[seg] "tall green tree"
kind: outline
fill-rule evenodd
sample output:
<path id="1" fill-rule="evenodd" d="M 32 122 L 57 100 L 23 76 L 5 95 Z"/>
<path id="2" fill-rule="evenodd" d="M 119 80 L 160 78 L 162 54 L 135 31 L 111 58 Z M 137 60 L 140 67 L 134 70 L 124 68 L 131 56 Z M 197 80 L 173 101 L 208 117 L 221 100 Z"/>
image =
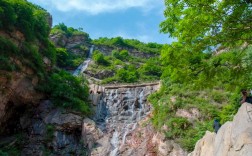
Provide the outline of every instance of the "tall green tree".
<path id="1" fill-rule="evenodd" d="M 252 24 L 252 5 L 251 1 L 239 0 L 231 0 L 227 1 L 217 0 L 165 0 L 166 9 L 164 13 L 166 20 L 161 23 L 161 32 L 165 33 L 169 33 L 170 37 L 175 37 L 177 41 L 165 46 L 162 51 L 162 61 L 166 68 L 163 74 L 163 78 L 169 77 L 172 80 L 181 83 L 195 82 L 199 85 L 205 84 L 210 85 L 220 81 L 227 83 L 233 82 L 234 85 L 238 83 L 233 81 L 232 76 L 237 80 L 240 79 L 241 75 L 248 76 L 251 72 L 249 61 L 244 60 L 245 55 L 248 55 L 243 51 L 249 52 L 250 50 L 239 49 L 240 47 L 244 47 L 245 43 L 251 44 L 252 34 L 251 28 Z M 218 56 L 212 54 L 216 49 L 220 49 L 221 46 L 227 51 L 234 49 L 231 54 L 222 54 Z M 241 81 L 239 82 L 246 83 L 245 81 Z"/>
<path id="2" fill-rule="evenodd" d="M 244 42 L 251 43 L 252 41 L 252 2 L 248 0 L 165 0 L 166 9 L 164 13 L 166 20 L 161 23 L 161 31 L 165 33 L 169 33 L 170 37 L 177 38 L 178 42 L 183 43 L 184 48 L 189 49 L 193 51 L 206 50 L 211 50 L 215 46 L 221 45 L 226 46 L 234 46 L 243 44 Z"/>

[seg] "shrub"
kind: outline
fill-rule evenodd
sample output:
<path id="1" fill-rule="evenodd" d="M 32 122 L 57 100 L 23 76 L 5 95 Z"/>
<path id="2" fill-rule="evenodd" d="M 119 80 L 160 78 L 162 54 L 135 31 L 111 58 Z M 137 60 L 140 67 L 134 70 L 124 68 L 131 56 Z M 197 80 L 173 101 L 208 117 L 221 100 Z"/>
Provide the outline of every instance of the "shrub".
<path id="1" fill-rule="evenodd" d="M 174 118 L 170 118 L 166 124 L 167 125 L 169 129 L 166 133 L 166 136 L 169 138 L 176 139 L 174 138 L 180 137 L 184 135 L 185 135 L 185 130 L 189 129 L 191 125 L 191 124 L 186 118 L 178 117 L 172 117 Z"/>
<path id="2" fill-rule="evenodd" d="M 116 78 L 117 77 L 119 81 L 124 82 L 130 83 L 134 82 L 138 82 L 137 81 L 139 77 L 139 75 L 137 71 L 135 70 L 137 69 L 131 68 L 127 68 L 125 69 L 119 69 L 116 74 Z"/>
<path id="3" fill-rule="evenodd" d="M 103 54 L 99 51 L 95 50 L 93 54 L 92 58 L 97 64 L 102 65 L 108 66 L 109 65 L 109 61 L 106 59 L 105 58 L 104 54 Z"/>
<path id="4" fill-rule="evenodd" d="M 112 52 L 112 56 L 122 61 L 125 61 L 129 59 L 129 54 L 127 50 L 123 50 L 119 52 L 120 51 L 114 50 Z"/>
<path id="5" fill-rule="evenodd" d="M 45 139 L 47 142 L 51 142 L 53 139 L 55 130 L 55 126 L 50 124 L 46 125 L 46 134 Z"/>
<path id="6" fill-rule="evenodd" d="M 80 111 L 85 114 L 89 114 L 90 112 L 90 108 L 88 102 L 87 104 L 88 96 L 88 87 L 85 80 L 81 77 L 75 77 L 68 73 L 62 70 L 58 72 L 54 73 L 49 77 L 45 86 L 40 86 L 39 89 L 47 93 L 50 97 L 55 105 L 65 108 L 71 109 L 76 111 Z"/>

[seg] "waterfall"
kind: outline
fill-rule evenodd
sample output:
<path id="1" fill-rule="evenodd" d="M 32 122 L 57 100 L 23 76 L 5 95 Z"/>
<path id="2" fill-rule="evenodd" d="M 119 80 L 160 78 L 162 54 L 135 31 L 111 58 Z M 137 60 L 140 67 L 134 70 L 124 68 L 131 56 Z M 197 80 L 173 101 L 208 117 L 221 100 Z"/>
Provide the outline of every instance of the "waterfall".
<path id="1" fill-rule="evenodd" d="M 88 58 L 80 65 L 78 67 L 74 72 L 73 75 L 76 76 L 77 76 L 82 73 L 86 70 L 88 66 L 90 61 L 91 61 L 92 54 L 94 49 L 94 45 L 92 45 L 90 49 L 88 54 Z"/>
<path id="2" fill-rule="evenodd" d="M 158 89 L 159 85 L 155 85 L 151 86 L 147 86 L 125 87 L 121 88 L 119 87 L 114 89 L 105 87 L 103 95 L 99 103 L 97 103 L 96 112 L 95 118 L 94 119 L 99 127 L 102 126 L 105 130 L 103 131 L 105 135 L 109 136 L 111 148 L 109 153 L 106 155 L 113 156 L 118 156 L 121 151 L 126 146 L 130 144 L 130 138 L 134 130 L 138 128 L 139 124 L 138 122 L 145 118 L 149 114 L 151 110 L 151 106 L 147 104 L 147 96 Z M 106 115 L 99 116 L 97 113 L 101 112 L 106 112 Z M 103 121 L 103 123 L 100 122 Z"/>
<path id="3" fill-rule="evenodd" d="M 92 45 L 89 52 L 88 57 L 89 59 L 90 57 L 91 59 L 92 55 L 94 49 L 94 45 Z"/>

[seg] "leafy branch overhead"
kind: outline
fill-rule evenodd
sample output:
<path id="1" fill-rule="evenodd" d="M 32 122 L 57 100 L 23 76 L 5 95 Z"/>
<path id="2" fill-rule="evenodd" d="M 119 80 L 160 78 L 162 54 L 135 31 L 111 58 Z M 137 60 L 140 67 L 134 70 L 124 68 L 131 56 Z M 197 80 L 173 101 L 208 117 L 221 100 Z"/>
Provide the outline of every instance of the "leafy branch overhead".
<path id="1" fill-rule="evenodd" d="M 245 50 L 251 42 L 252 36 L 251 26 L 252 24 L 252 3 L 248 1 L 240 0 L 221 1 L 217 0 L 208 1 L 204 0 L 199 1 L 193 0 L 165 0 L 166 9 L 164 13 L 166 20 L 162 22 L 160 26 L 162 32 L 167 33 L 172 37 L 176 38 L 178 40 L 170 45 L 166 45 L 163 49 L 162 54 L 162 63 L 166 66 L 166 70 L 163 74 L 163 77 L 170 76 L 171 80 L 176 80 L 177 82 L 200 81 L 204 83 L 214 83 L 225 74 L 229 79 L 232 74 L 236 78 L 241 74 L 245 75 L 248 74 L 250 62 L 245 59 L 246 52 L 250 52 L 250 49 Z M 231 53 L 218 56 L 215 55 L 220 52 L 231 51 Z M 223 72 L 221 77 L 220 71 L 221 69 Z M 240 83 L 234 82 L 233 85 Z"/>
<path id="2" fill-rule="evenodd" d="M 226 46 L 234 46 L 243 44 L 244 42 L 251 43 L 252 41 L 252 34 L 251 30 L 252 22 L 252 5 L 251 1 L 241 0 L 230 0 L 226 1 L 218 0 L 200 0 L 202 1 L 194 0 L 165 0 L 166 9 L 164 13 L 166 20 L 162 22 L 160 26 L 162 32 L 167 33 L 172 37 L 177 38 L 178 42 L 183 43 L 186 49 L 193 51 L 211 50 L 212 48 L 219 45 Z"/>

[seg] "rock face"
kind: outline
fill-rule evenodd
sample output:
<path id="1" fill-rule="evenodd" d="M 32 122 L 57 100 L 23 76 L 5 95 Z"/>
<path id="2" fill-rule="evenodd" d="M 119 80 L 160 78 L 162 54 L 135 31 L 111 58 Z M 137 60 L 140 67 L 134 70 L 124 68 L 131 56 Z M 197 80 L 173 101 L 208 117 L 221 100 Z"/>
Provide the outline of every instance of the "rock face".
<path id="1" fill-rule="evenodd" d="M 83 119 L 81 116 L 68 112 L 65 110 L 57 108 L 54 108 L 50 101 L 44 101 L 35 109 L 33 109 L 33 113 L 29 112 L 25 116 L 21 117 L 20 121 L 23 131 L 27 133 L 27 137 L 24 139 L 26 143 L 24 145 L 21 155 L 25 156 L 26 155 L 46 155 L 46 151 L 52 155 L 72 155 L 70 154 L 79 155 L 86 155 L 87 152 L 84 145 L 81 140 L 81 135 Z"/>
<path id="2" fill-rule="evenodd" d="M 219 130 L 217 134 L 209 132 L 206 132 L 205 136 L 200 140 L 197 143 L 193 152 L 188 155 L 189 156 L 251 156 L 252 154 L 252 104 L 244 103 L 240 108 L 238 112 L 235 116 L 233 121 L 231 122 L 226 122 Z"/>
<path id="3" fill-rule="evenodd" d="M 32 69 L 20 61 L 20 58 L 14 58 L 14 56 L 9 59 L 13 62 L 12 63 L 18 66 L 19 70 L 13 71 L 6 71 L 0 70 L 0 128 L 0 135 L 3 133 L 8 134 L 13 132 L 14 128 L 20 126 L 16 120 L 18 118 L 22 115 L 24 110 L 28 107 L 37 104 L 42 97 L 43 99 L 43 95 L 34 90 L 38 83 L 39 79 L 36 72 Z M 15 45 L 19 48 L 25 40 L 24 36 L 20 31 L 15 31 L 8 33 L 0 31 L 0 36 L 9 40 Z M 50 64 L 47 63 L 48 66 L 49 68 Z"/>
<path id="4" fill-rule="evenodd" d="M 57 46 L 55 47 L 61 47 L 65 48 L 69 51 L 75 55 L 82 57 L 87 57 L 89 50 L 90 46 L 91 48 L 90 40 L 87 35 L 82 34 L 78 35 L 74 35 L 70 36 L 69 37 L 61 33 L 56 33 L 58 34 L 51 34 L 50 37 L 51 41 Z"/>

